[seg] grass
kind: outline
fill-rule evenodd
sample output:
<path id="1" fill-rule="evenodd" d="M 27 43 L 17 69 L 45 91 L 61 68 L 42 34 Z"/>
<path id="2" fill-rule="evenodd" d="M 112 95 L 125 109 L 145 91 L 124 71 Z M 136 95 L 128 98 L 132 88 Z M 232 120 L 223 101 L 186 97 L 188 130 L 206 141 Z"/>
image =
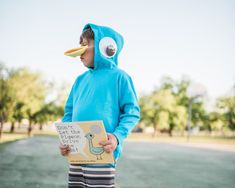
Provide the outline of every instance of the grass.
<path id="1" fill-rule="evenodd" d="M 154 137 L 152 137 L 152 134 L 140 133 L 133 133 L 128 136 L 127 140 L 130 141 L 134 141 L 155 142 L 176 143 L 183 144 L 185 143 L 190 144 L 210 144 L 225 145 L 233 147 L 235 150 L 235 138 L 233 137 L 203 136 L 191 136 L 188 141 L 186 136 L 176 136 L 170 137 L 167 135 L 157 135 Z M 17 140 L 27 138 L 27 132 L 17 131 L 17 129 L 15 133 L 4 132 L 0 141 L 0 143 L 3 143 Z M 33 130 L 32 135 L 37 135 L 42 136 L 44 135 L 49 136 L 53 136 L 57 137 L 58 136 L 57 132 L 48 130 Z"/>
<path id="2" fill-rule="evenodd" d="M 189 141 L 186 136 L 176 136 L 170 137 L 167 135 L 158 135 L 154 137 L 150 134 L 138 133 L 133 133 L 128 136 L 128 140 L 132 141 L 142 141 L 157 142 L 161 142 L 180 143 L 206 143 L 211 144 L 209 143 L 218 144 L 235 145 L 235 138 L 233 137 L 224 137 L 206 136 L 190 136 Z"/>
<path id="3" fill-rule="evenodd" d="M 7 132 L 3 132 L 2 137 L 0 140 L 0 144 L 8 142 L 11 142 L 23 139 L 28 138 L 27 132 L 23 131 L 25 132 L 20 131 L 16 131 L 13 133 Z M 59 135 L 55 132 L 51 131 L 45 131 L 35 130 L 32 132 L 32 136 L 38 136 L 36 135 L 43 136 L 57 136 Z"/>
<path id="4" fill-rule="evenodd" d="M 3 143 L 14 141 L 26 138 L 28 137 L 27 134 L 17 133 L 4 133 L 3 132 L 2 137 L 0 140 L 0 144 Z"/>
<path id="5" fill-rule="evenodd" d="M 33 133 L 33 135 L 40 135 L 38 136 L 42 135 L 53 136 L 58 136 L 58 133 L 54 131 L 50 131 L 38 130 L 34 130 Z"/>

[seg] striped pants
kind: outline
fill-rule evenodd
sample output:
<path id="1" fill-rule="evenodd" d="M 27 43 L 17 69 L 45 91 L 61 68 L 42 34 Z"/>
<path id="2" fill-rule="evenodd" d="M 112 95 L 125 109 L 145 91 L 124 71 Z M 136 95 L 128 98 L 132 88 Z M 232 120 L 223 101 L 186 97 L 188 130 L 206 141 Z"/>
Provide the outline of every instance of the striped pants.
<path id="1" fill-rule="evenodd" d="M 77 164 L 70 164 L 69 169 L 69 176 L 68 187 L 71 188 L 75 188 L 73 187 L 80 188 L 115 188 L 115 169 L 114 167 L 106 166 L 100 166 L 94 165 L 84 166 Z"/>

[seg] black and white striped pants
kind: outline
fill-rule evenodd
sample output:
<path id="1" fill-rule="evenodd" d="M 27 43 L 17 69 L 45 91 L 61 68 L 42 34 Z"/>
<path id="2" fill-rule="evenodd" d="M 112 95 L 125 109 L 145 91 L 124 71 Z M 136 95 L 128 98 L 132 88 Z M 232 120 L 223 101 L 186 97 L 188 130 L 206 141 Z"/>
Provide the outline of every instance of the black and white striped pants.
<path id="1" fill-rule="evenodd" d="M 93 165 L 95 166 L 88 165 L 90 166 L 84 166 L 76 164 L 70 164 L 69 169 L 69 176 L 68 187 L 71 188 L 77 187 L 78 188 L 114 188 L 115 186 L 115 168 L 110 166 L 99 166 Z"/>

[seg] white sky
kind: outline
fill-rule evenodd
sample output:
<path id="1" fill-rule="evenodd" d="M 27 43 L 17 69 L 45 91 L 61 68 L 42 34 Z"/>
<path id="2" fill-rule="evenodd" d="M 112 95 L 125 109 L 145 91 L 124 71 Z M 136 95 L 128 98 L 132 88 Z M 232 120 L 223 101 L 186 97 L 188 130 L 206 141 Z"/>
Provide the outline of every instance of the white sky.
<path id="1" fill-rule="evenodd" d="M 64 56 L 63 52 L 71 48 L 78 46 L 80 33 L 84 25 L 89 22 L 112 27 L 124 36 L 125 44 L 119 59 L 119 66 L 131 75 L 138 93 L 149 92 L 157 86 L 164 75 L 170 76 L 174 79 L 179 79 L 185 74 L 194 81 L 203 84 L 207 89 L 210 97 L 214 98 L 226 93 L 231 89 L 235 82 L 235 1 L 221 0 L 161 0 L 143 0 L 133 1 L 121 0 L 117 1 L 103 0 L 39 0 L 0 0 L 0 61 L 4 62 L 8 67 L 20 67 L 25 66 L 43 72 L 49 80 L 53 80 L 58 83 L 65 81 L 72 84 L 77 76 L 86 70 L 79 60 Z"/>

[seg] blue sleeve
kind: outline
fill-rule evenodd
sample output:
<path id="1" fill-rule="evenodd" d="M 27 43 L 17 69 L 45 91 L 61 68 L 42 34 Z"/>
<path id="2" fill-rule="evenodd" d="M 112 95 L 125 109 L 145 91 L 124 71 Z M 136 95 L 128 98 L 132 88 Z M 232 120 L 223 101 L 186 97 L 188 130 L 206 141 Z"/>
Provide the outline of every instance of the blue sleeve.
<path id="1" fill-rule="evenodd" d="M 64 110 L 64 116 L 62 120 L 62 122 L 72 122 L 72 118 L 73 106 L 73 91 L 74 85 L 71 90 L 68 98 L 66 102 L 66 104 Z"/>
<path id="2" fill-rule="evenodd" d="M 113 133 L 116 137 L 118 141 L 119 144 L 123 142 L 123 141 L 128 135 L 134 127 L 139 121 L 140 117 L 140 109 L 138 104 L 138 100 L 136 95 L 133 83 L 130 77 L 126 75 L 121 79 L 119 86 L 119 95 L 120 115 L 120 120 L 118 125 Z"/>

